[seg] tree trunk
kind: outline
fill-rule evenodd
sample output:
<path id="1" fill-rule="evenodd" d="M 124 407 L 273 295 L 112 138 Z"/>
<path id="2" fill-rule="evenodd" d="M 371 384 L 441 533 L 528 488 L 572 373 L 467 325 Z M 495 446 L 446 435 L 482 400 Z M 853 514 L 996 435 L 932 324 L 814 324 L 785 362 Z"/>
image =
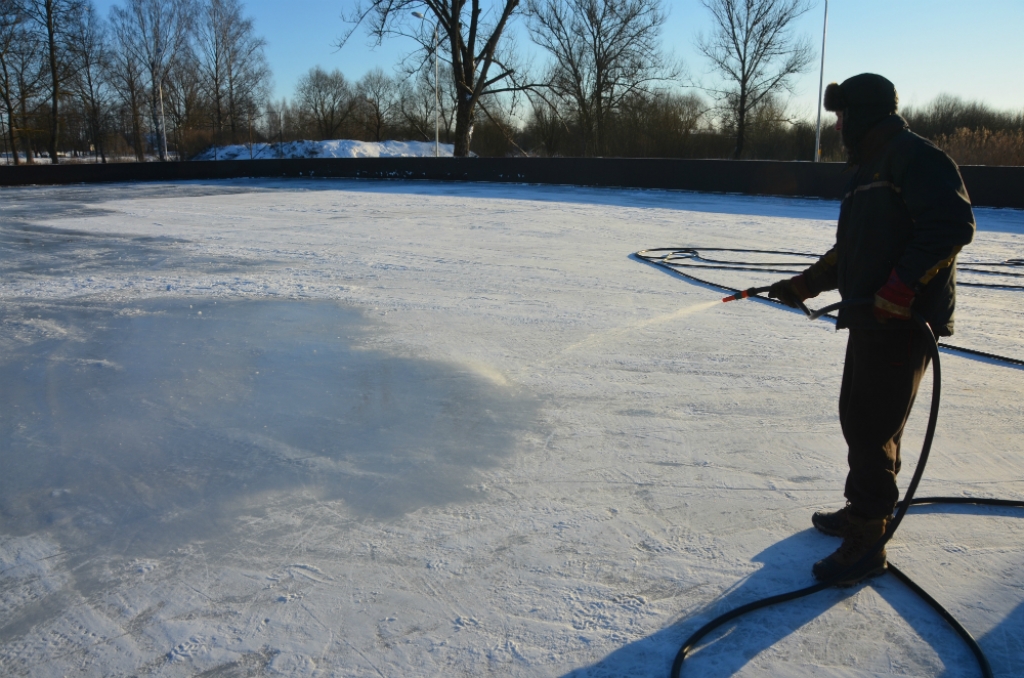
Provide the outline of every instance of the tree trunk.
<path id="1" fill-rule="evenodd" d="M 460 93 L 457 102 L 454 147 L 453 156 L 458 157 L 467 157 L 470 152 L 470 147 L 473 131 L 473 118 L 474 108 L 471 95 L 467 93 Z"/>
<path id="2" fill-rule="evenodd" d="M 141 115 L 137 91 L 132 97 L 131 103 L 132 111 L 132 127 L 133 143 L 137 162 L 145 162 L 144 149 L 144 144 L 142 132 Z"/>
<path id="3" fill-rule="evenodd" d="M 52 2 L 47 2 L 47 30 L 48 34 L 49 62 L 52 92 L 51 101 L 51 115 L 49 141 L 49 153 L 52 164 L 58 164 L 57 150 L 59 131 L 59 87 L 60 83 L 57 59 L 57 49 L 55 36 L 56 28 L 54 24 L 55 17 Z"/>
<path id="4" fill-rule="evenodd" d="M 31 136 L 25 133 L 19 135 L 24 149 L 26 164 L 34 164 L 34 157 L 32 149 Z M 19 102 L 21 115 L 20 114 L 21 128 L 22 132 L 30 129 L 27 109 L 28 107 L 26 99 L 23 95 Z"/>
<path id="5" fill-rule="evenodd" d="M 14 166 L 20 165 L 20 158 L 17 151 L 16 140 L 13 123 L 13 116 L 8 116 L 8 129 L 7 131 L 8 143 L 13 161 Z"/>
<path id="6" fill-rule="evenodd" d="M 8 91 L 4 89 L 4 104 L 7 116 L 7 131 L 6 129 L 7 145 L 9 146 L 14 165 L 20 165 L 20 159 L 17 150 L 15 128 L 15 120 L 14 107 L 9 97 Z"/>
<path id="7" fill-rule="evenodd" d="M 745 144 L 745 115 L 741 112 L 737 122 L 737 128 L 736 143 L 733 154 L 733 159 L 741 159 Z"/>
<path id="8" fill-rule="evenodd" d="M 737 160 L 741 158 L 744 148 L 745 142 L 747 103 L 746 93 L 741 90 L 737 112 L 737 122 L 736 145 L 734 150 L 733 159 Z"/>
<path id="9" fill-rule="evenodd" d="M 230 133 L 230 144 L 236 144 L 238 136 L 237 123 L 238 113 L 236 109 L 236 105 L 233 78 L 229 72 L 227 79 L 228 91 L 228 114 Z"/>
<path id="10" fill-rule="evenodd" d="M 152 82 L 150 102 L 151 114 L 158 152 L 158 157 L 161 162 L 166 161 L 166 150 L 163 144 L 163 130 L 160 112 L 160 85 L 154 77 Z"/>

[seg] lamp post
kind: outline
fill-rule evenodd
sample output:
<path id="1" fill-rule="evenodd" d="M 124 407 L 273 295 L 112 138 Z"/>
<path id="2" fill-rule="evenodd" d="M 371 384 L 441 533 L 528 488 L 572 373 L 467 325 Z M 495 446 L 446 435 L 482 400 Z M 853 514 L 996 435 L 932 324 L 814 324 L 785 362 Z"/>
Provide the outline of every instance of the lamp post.
<path id="1" fill-rule="evenodd" d="M 825 7 L 822 46 L 818 104 L 816 140 L 814 162 L 820 162 L 821 115 L 822 100 L 823 90 L 823 73 L 824 69 L 828 11 L 828 0 L 825 0 Z"/>
<path id="2" fill-rule="evenodd" d="M 435 116 L 435 158 L 439 157 L 439 76 L 438 53 L 439 42 L 438 39 L 438 24 L 434 21 L 434 43 L 433 48 L 435 59 L 435 76 L 434 80 L 435 90 L 435 104 L 434 108 Z M 422 20 L 426 19 L 425 15 L 420 12 L 413 12 L 412 15 Z"/>

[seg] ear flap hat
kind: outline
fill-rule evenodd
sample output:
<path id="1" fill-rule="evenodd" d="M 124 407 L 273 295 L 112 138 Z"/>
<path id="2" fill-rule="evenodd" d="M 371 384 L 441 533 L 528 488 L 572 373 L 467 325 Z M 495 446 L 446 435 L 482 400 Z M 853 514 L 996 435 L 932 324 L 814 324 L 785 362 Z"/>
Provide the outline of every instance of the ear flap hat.
<path id="1" fill-rule="evenodd" d="M 853 153 L 869 130 L 881 121 L 897 112 L 898 106 L 898 95 L 892 82 L 880 75 L 869 73 L 864 73 L 849 78 L 841 84 L 831 83 L 827 86 L 824 95 L 824 106 L 827 111 L 843 113 L 843 124 L 842 133 L 844 145 Z"/>

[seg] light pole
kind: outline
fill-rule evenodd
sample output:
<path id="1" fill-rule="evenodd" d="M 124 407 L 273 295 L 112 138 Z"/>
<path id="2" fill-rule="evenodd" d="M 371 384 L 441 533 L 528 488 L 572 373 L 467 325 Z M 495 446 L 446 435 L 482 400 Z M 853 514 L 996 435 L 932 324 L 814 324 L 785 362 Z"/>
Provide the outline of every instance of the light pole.
<path id="1" fill-rule="evenodd" d="M 439 76 L 438 53 L 439 42 L 438 41 L 438 24 L 434 21 L 434 43 L 433 48 L 435 59 L 435 76 L 434 80 L 435 90 L 435 104 L 434 108 L 435 116 L 435 158 L 439 157 Z M 426 19 L 425 15 L 419 12 L 413 12 L 412 15 L 422 20 Z"/>
<path id="2" fill-rule="evenodd" d="M 815 154 L 814 162 L 820 162 L 821 115 L 822 100 L 823 90 L 823 77 L 825 58 L 826 37 L 827 33 L 828 5 L 828 0 L 825 0 L 825 8 L 823 32 L 819 88 L 817 124 Z"/>

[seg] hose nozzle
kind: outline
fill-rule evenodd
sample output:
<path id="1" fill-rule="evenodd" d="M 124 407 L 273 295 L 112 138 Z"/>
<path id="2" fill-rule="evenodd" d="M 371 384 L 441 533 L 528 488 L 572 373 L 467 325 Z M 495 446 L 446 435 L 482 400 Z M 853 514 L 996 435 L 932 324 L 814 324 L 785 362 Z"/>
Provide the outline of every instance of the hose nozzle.
<path id="1" fill-rule="evenodd" d="M 770 287 L 754 287 L 736 293 L 736 294 L 722 298 L 722 303 L 726 302 L 743 299 L 762 293 L 770 291 Z"/>

